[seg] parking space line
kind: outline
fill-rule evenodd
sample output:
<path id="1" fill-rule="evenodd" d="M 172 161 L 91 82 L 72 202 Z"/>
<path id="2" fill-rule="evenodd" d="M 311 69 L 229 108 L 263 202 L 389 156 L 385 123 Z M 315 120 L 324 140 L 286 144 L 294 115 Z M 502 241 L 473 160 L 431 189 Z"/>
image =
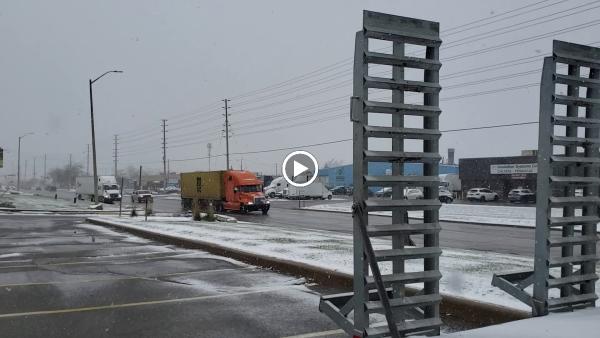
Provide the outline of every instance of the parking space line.
<path id="1" fill-rule="evenodd" d="M 103 263 L 124 264 L 133 264 L 151 260 L 156 260 L 174 258 L 178 258 L 184 256 L 202 255 L 206 255 L 202 252 L 193 252 L 195 253 L 178 254 L 170 256 L 159 257 L 139 258 L 138 260 L 130 261 L 108 260 L 86 261 L 57 263 L 41 264 L 18 265 L 12 266 L 0 266 L 0 270 L 4 269 L 19 268 L 29 268 L 55 266 L 83 265 L 92 264 Z"/>
<path id="2" fill-rule="evenodd" d="M 0 319 L 9 318 L 24 317 L 44 315 L 63 314 L 70 313 L 87 312 L 103 310 L 126 308 L 152 305 L 156 305 L 174 303 L 181 303 L 214 299 L 236 297 L 241 296 L 289 289 L 298 288 L 301 286 L 293 285 L 287 285 L 285 286 L 275 287 L 235 293 L 203 296 L 179 298 L 140 302 L 104 305 L 89 307 L 71 308 L 55 310 L 37 311 L 16 313 L 0 314 Z"/>
<path id="3" fill-rule="evenodd" d="M 336 329 L 336 330 L 323 331 L 304 334 L 299 335 L 282 337 L 283 338 L 309 338 L 322 337 L 330 335 L 339 334 L 343 334 L 346 332 L 340 329 Z"/>
<path id="4" fill-rule="evenodd" d="M 186 275 L 193 275 L 197 274 L 217 272 L 235 271 L 255 269 L 257 267 L 249 266 L 250 267 L 231 268 L 204 270 L 195 271 L 181 272 L 151 276 L 133 276 L 123 277 L 107 278 L 103 278 L 84 280 L 63 281 L 51 282 L 40 282 L 26 283 L 4 284 L 0 284 L 0 288 L 9 287 L 16 287 L 46 285 L 60 285 L 65 284 L 88 283 L 107 281 L 132 280 L 138 279 L 145 280 L 150 280 L 155 281 L 160 278 L 181 276 Z"/>

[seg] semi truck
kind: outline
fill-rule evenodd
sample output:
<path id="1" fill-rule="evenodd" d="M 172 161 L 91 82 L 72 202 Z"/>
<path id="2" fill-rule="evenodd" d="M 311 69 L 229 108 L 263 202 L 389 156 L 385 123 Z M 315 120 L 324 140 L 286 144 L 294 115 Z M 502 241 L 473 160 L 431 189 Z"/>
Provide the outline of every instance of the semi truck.
<path id="1" fill-rule="evenodd" d="M 237 211 L 243 213 L 254 211 L 261 211 L 263 215 L 267 214 L 270 208 L 270 204 L 265 197 L 262 191 L 262 183 L 253 172 L 239 170 L 227 170 L 223 171 L 214 171 L 181 173 L 181 198 L 182 208 L 187 210 L 191 209 L 195 200 L 202 209 L 212 204 L 216 211 Z"/>
<path id="2" fill-rule="evenodd" d="M 122 197 L 120 192 L 120 188 L 114 176 L 98 176 L 98 203 L 112 203 L 116 201 L 120 201 Z M 76 178 L 76 194 L 78 199 L 83 200 L 89 200 L 95 202 L 94 189 L 94 180 L 93 176 L 81 176 Z"/>

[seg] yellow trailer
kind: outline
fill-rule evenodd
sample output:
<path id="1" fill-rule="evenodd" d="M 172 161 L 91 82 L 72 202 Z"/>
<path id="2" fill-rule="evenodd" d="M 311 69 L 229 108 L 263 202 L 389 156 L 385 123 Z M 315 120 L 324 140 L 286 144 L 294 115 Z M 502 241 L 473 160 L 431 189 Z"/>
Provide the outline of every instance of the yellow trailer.
<path id="1" fill-rule="evenodd" d="M 196 172 L 180 173 L 181 183 L 181 192 L 182 204 L 184 208 L 191 208 L 191 203 L 194 199 L 210 201 L 219 201 L 223 199 L 225 192 L 224 193 L 223 176 L 226 171 L 218 171 L 202 172 L 198 171 Z"/>

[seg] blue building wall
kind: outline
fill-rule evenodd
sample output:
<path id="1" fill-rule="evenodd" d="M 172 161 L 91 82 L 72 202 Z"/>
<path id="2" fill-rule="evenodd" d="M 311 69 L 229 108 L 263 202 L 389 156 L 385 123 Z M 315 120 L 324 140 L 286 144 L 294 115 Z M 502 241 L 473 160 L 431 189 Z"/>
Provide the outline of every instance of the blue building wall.
<path id="1" fill-rule="evenodd" d="M 353 185 L 352 168 L 352 164 L 331 168 L 325 168 L 319 169 L 319 177 L 328 177 L 329 186 L 338 186 L 340 185 L 349 186 Z M 370 175 L 386 175 L 386 170 L 390 175 L 391 171 L 391 163 L 369 163 L 369 167 L 368 170 Z M 422 175 L 423 171 L 423 164 L 417 163 L 405 163 L 404 166 L 405 175 L 414 176 Z M 448 165 L 440 164 L 439 173 L 442 174 L 449 174 L 451 173 L 458 174 L 459 170 L 458 165 Z"/>

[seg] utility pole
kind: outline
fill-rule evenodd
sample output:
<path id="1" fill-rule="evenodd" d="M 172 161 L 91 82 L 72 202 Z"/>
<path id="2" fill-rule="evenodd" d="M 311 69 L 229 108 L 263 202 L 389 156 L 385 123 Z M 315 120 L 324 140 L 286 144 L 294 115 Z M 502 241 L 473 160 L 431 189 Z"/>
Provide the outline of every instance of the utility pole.
<path id="1" fill-rule="evenodd" d="M 94 82 L 95 82 L 104 76 L 110 73 L 123 73 L 119 70 L 111 70 L 113 71 L 108 71 L 93 80 L 91 78 L 89 81 L 90 105 L 91 128 L 92 144 L 92 152 L 94 184 L 94 200 L 96 204 L 98 201 L 98 190 L 97 186 L 98 182 L 97 167 L 96 155 L 95 132 L 94 122 L 93 103 L 93 93 L 92 86 Z"/>
<path id="2" fill-rule="evenodd" d="M 277 173 L 278 169 L 277 168 L 278 164 L 276 162 L 274 166 L 275 170 L 275 175 L 273 176 L 277 176 Z"/>
<path id="3" fill-rule="evenodd" d="M 25 168 L 24 173 L 24 178 L 27 178 L 27 166 L 28 162 L 29 161 L 25 160 L 25 166 L 24 170 Z"/>
<path id="4" fill-rule="evenodd" d="M 36 157 L 34 157 L 33 166 L 33 177 L 35 180 L 36 176 Z"/>
<path id="5" fill-rule="evenodd" d="M 114 174 L 115 178 L 117 177 L 117 173 L 118 151 L 118 135 L 115 134 L 114 137 Z"/>
<path id="6" fill-rule="evenodd" d="M 86 169 L 86 175 L 89 176 L 89 169 L 90 153 L 90 144 L 87 144 L 87 152 Z"/>
<path id="7" fill-rule="evenodd" d="M 164 188 L 168 187 L 167 186 L 168 175 L 167 171 L 166 156 L 166 119 L 162 119 L 163 137 L 162 142 L 163 140 L 163 167 L 165 178 L 164 184 Z"/>
<path id="8" fill-rule="evenodd" d="M 20 181 L 21 175 L 20 168 L 21 148 L 21 139 L 25 137 L 26 136 L 34 134 L 31 132 L 29 133 L 27 133 L 18 137 L 18 151 L 17 178 L 17 191 L 20 191 Z"/>
<path id="9" fill-rule="evenodd" d="M 139 171 L 139 175 L 138 190 L 141 190 L 142 188 L 142 166 L 140 165 Z"/>
<path id="10" fill-rule="evenodd" d="M 47 166 L 46 167 L 47 161 L 47 154 L 44 154 L 44 175 L 43 180 L 45 181 L 47 177 L 47 170 L 46 172 Z"/>
<path id="11" fill-rule="evenodd" d="M 212 144 L 210 143 L 207 144 L 208 156 L 208 169 L 210 172 L 211 168 L 211 154 Z"/>
<path id="12" fill-rule="evenodd" d="M 70 152 L 69 157 L 69 169 L 73 168 L 72 167 L 72 155 Z"/>
<path id="13" fill-rule="evenodd" d="M 229 100 L 227 99 L 223 99 L 225 112 L 225 127 L 226 147 L 226 169 L 229 170 L 230 168 L 229 143 L 229 119 L 228 108 L 230 108 L 228 105 Z"/>
<path id="14" fill-rule="evenodd" d="M 240 171 L 243 170 L 243 158 L 240 158 Z"/>

